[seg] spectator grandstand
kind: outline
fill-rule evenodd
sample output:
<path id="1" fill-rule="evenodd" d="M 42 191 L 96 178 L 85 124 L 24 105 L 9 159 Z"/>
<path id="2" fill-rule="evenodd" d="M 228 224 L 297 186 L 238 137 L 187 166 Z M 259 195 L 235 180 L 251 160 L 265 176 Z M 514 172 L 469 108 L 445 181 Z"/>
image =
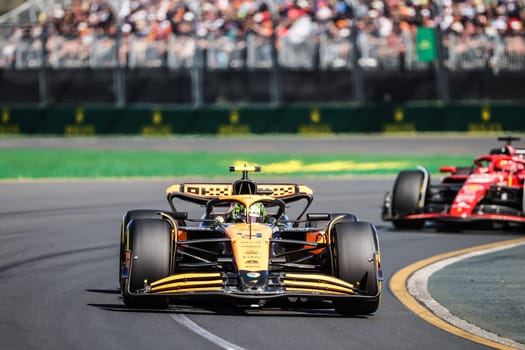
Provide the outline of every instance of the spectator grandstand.
<path id="1" fill-rule="evenodd" d="M 350 38 L 354 20 L 358 31 L 357 41 L 360 51 L 360 65 L 366 69 L 417 69 L 429 65 L 417 61 L 415 42 L 416 28 L 423 27 L 439 28 L 443 33 L 447 65 L 451 70 L 490 67 L 498 71 L 502 69 L 523 69 L 525 65 L 525 0 L 443 0 L 438 3 L 433 0 L 295 0 L 264 1 L 260 0 L 205 0 L 200 2 L 177 0 L 133 0 L 115 1 L 93 0 L 65 0 L 61 1 L 29 1 L 0 17 L 2 32 L 0 39 L 0 66 L 18 68 L 36 67 L 41 64 L 43 52 L 47 52 L 47 62 L 53 67 L 115 67 L 117 57 L 126 67 L 167 67 L 173 69 L 193 66 L 196 50 L 205 52 L 205 65 L 210 69 L 267 68 L 271 66 L 272 35 L 275 34 L 279 65 L 286 67 L 331 69 L 351 68 L 352 42 Z M 47 50 L 41 50 L 44 42 Z"/>
<path id="2" fill-rule="evenodd" d="M 78 68 L 99 69 L 124 68 L 128 71 L 147 69 L 164 69 L 172 72 L 201 70 L 223 72 L 254 70 L 322 71 L 405 72 L 424 72 L 445 67 L 448 72 L 473 72 L 481 69 L 495 75 L 505 72 L 521 72 L 525 70 L 525 0 L 199 0 L 28 0 L 0 16 L 0 70 L 50 69 L 57 70 Z M 417 36 L 419 28 L 433 28 L 436 32 L 441 59 L 423 61 L 418 58 Z M 197 74 L 190 79 L 199 79 Z"/>

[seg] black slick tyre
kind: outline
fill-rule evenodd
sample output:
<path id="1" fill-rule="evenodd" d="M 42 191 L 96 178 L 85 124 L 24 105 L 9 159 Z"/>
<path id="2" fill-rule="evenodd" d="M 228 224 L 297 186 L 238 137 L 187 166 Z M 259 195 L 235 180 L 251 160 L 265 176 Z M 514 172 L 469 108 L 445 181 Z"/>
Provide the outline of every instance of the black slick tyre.
<path id="1" fill-rule="evenodd" d="M 392 195 L 392 216 L 399 219 L 393 219 L 393 223 L 396 228 L 405 229 L 420 229 L 424 227 L 425 221 L 423 220 L 410 220 L 402 219 L 405 215 L 414 214 L 418 209 L 418 205 L 422 188 L 424 184 L 424 172 L 417 170 L 404 170 L 399 173 L 394 184 Z"/>
<path id="2" fill-rule="evenodd" d="M 124 302 L 127 306 L 138 308 L 166 308 L 169 303 L 169 298 L 161 296 L 148 296 L 134 295 L 134 293 L 144 288 L 144 282 L 147 281 L 151 282 L 169 276 L 170 270 L 171 228 L 168 223 L 160 219 L 135 219 L 130 222 L 128 226 L 129 232 L 129 238 L 132 244 L 131 253 L 131 263 L 129 277 L 125 282 L 122 291 L 122 295 Z"/>
<path id="3" fill-rule="evenodd" d="M 131 242 L 129 242 L 127 227 L 128 223 L 132 220 L 140 218 L 150 218 L 152 219 L 159 218 L 159 210 L 147 209 L 139 209 L 137 210 L 133 210 L 126 212 L 122 219 L 121 228 L 120 249 L 119 256 L 118 277 L 118 281 L 120 288 L 123 288 L 123 277 L 122 279 L 123 268 L 125 264 L 125 251 L 127 246 L 131 247 Z"/>
<path id="4" fill-rule="evenodd" d="M 380 303 L 381 283 L 378 277 L 379 258 L 379 247 L 377 233 L 374 226 L 367 222 L 341 222 L 334 225 L 331 232 L 332 242 L 332 253 L 334 261 L 334 275 L 338 278 L 350 283 L 360 290 L 360 294 L 369 297 L 369 299 L 357 299 L 353 300 L 343 299 L 337 299 L 333 300 L 334 307 L 337 312 L 346 315 L 366 315 L 374 313 L 378 308 Z"/>

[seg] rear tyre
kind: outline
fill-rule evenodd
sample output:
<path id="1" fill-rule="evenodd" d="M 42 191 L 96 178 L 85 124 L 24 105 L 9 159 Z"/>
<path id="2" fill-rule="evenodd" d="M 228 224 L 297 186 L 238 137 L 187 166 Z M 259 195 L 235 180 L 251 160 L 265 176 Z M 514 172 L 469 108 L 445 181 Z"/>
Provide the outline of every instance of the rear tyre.
<path id="1" fill-rule="evenodd" d="M 362 295 L 370 296 L 372 299 L 362 300 L 333 300 L 335 310 L 339 313 L 346 315 L 365 315 L 374 313 L 378 308 L 380 303 L 381 287 L 381 283 L 378 270 L 380 263 L 379 247 L 376 229 L 373 225 L 367 222 L 344 222 L 340 223 L 336 223 L 332 229 L 332 251 L 334 262 L 334 275 L 339 278 L 353 285 L 360 290 Z"/>
<path id="2" fill-rule="evenodd" d="M 141 296 L 132 294 L 144 288 L 145 281 L 151 282 L 169 276 L 170 270 L 171 228 L 167 222 L 157 219 L 135 219 L 130 222 L 128 226 L 129 232 L 129 237 L 132 244 L 131 253 L 131 263 L 129 277 L 125 282 L 122 291 L 124 303 L 128 306 L 139 308 L 166 308 L 169 304 L 169 298 L 161 296 Z"/>
<path id="3" fill-rule="evenodd" d="M 124 281 L 123 276 L 123 270 L 125 266 L 125 251 L 127 245 L 131 250 L 131 242 L 128 243 L 129 239 L 127 231 L 127 226 L 130 221 L 135 219 L 142 218 L 148 218 L 152 219 L 159 218 L 159 210 L 147 209 L 140 209 L 138 210 L 133 210 L 126 212 L 122 219 L 121 228 L 120 251 L 119 257 L 118 276 L 118 280 L 120 288 L 122 289 Z"/>
<path id="4" fill-rule="evenodd" d="M 392 217 L 402 217 L 416 212 L 419 208 L 418 202 L 419 202 L 422 189 L 424 185 L 425 177 L 423 172 L 418 170 L 404 170 L 399 173 L 394 184 L 392 195 Z M 425 221 L 419 220 L 393 219 L 393 223 L 396 228 L 405 229 L 420 229 L 424 227 Z"/>

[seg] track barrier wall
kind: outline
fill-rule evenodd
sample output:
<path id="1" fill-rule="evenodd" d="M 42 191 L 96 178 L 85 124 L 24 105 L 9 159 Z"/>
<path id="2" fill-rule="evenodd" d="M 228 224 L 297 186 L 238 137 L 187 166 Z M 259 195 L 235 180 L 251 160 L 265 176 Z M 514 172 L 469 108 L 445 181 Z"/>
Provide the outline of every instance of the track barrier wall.
<path id="1" fill-rule="evenodd" d="M 35 105 L 0 105 L 0 135 L 20 135 L 43 134 L 69 136 L 82 136 L 120 134 L 127 135 L 159 135 L 196 134 L 219 135 L 268 134 L 299 134 L 314 135 L 348 133 L 459 132 L 481 133 L 488 132 L 525 132 L 525 104 L 514 103 L 460 104 L 443 105 L 419 103 L 405 104 L 370 104 L 350 106 L 346 105 L 315 106 L 311 105 L 273 107 L 269 106 L 209 107 L 200 108 L 159 106 L 137 106 L 120 108 L 111 106 L 69 106 L 57 105 L 46 107 Z"/>

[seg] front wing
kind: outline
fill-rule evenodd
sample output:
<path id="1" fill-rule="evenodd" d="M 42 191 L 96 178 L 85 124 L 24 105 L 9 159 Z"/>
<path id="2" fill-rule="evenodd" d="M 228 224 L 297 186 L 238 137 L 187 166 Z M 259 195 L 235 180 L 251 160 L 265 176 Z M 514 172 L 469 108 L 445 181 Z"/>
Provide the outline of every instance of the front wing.
<path id="1" fill-rule="evenodd" d="M 270 273 L 266 287 L 239 288 L 237 273 L 219 272 L 193 272 L 172 275 L 162 279 L 149 283 L 145 281 L 144 289 L 130 294 L 138 296 L 149 296 L 153 295 L 179 297 L 194 297 L 214 295 L 242 299 L 274 299 L 294 297 L 305 297 L 313 299 L 337 299 L 342 298 L 349 299 L 374 300 L 378 298 L 380 294 L 369 296 L 351 284 L 337 278 L 323 274 L 286 272 Z"/>
<path id="2" fill-rule="evenodd" d="M 521 216 L 512 215 L 504 214 L 469 214 L 460 216 L 452 215 L 444 213 L 423 213 L 421 214 L 413 214 L 397 218 L 401 220 L 428 220 L 445 222 L 456 223 L 467 223 L 481 221 L 506 222 L 513 222 L 523 224 L 525 224 L 525 217 Z"/>

